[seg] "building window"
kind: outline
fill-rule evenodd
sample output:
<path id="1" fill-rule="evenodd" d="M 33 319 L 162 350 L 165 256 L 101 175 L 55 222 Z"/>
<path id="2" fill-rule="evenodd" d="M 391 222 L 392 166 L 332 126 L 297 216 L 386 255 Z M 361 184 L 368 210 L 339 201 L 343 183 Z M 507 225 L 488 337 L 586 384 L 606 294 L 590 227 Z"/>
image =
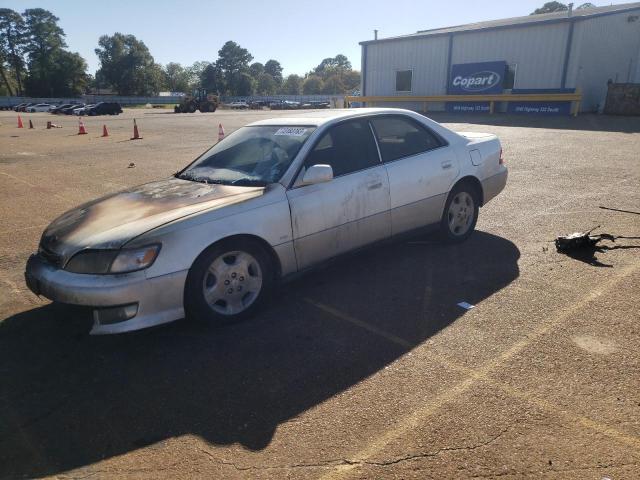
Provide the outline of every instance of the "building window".
<path id="1" fill-rule="evenodd" d="M 503 89 L 510 90 L 514 88 L 515 84 L 516 77 L 517 71 L 517 64 L 507 64 L 505 68 L 505 73 L 503 79 Z"/>
<path id="2" fill-rule="evenodd" d="M 410 92 L 412 89 L 412 70 L 403 70 L 399 71 L 396 71 L 396 92 Z"/>

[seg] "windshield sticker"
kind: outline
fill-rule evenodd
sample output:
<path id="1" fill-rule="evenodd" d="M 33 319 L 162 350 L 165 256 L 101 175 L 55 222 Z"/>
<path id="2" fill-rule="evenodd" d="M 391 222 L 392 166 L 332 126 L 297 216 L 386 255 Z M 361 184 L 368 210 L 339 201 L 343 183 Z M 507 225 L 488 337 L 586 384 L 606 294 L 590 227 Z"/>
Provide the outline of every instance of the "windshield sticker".
<path id="1" fill-rule="evenodd" d="M 308 128 L 296 127 L 284 127 L 277 130 L 274 135 L 295 136 L 302 136 L 306 133 L 307 129 Z"/>

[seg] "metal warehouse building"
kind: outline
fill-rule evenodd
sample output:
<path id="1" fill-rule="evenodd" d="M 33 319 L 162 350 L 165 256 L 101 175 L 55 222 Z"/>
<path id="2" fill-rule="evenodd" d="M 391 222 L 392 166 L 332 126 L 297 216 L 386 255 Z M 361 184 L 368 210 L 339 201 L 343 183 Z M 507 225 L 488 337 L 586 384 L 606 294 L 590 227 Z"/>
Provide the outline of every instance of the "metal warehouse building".
<path id="1" fill-rule="evenodd" d="M 428 96 L 452 94 L 539 93 L 568 93 L 577 89 L 583 94 L 580 111 L 596 111 L 602 108 L 609 83 L 640 83 L 640 3 L 631 3 L 483 22 L 446 28 L 422 31 L 408 35 L 361 42 L 362 50 L 362 96 Z M 402 103 L 397 106 L 420 109 L 420 103 Z M 446 107 L 442 104 L 429 105 L 430 109 L 440 110 Z M 460 110 L 460 105 L 447 103 L 447 109 Z M 483 105 L 475 109 L 483 111 Z"/>

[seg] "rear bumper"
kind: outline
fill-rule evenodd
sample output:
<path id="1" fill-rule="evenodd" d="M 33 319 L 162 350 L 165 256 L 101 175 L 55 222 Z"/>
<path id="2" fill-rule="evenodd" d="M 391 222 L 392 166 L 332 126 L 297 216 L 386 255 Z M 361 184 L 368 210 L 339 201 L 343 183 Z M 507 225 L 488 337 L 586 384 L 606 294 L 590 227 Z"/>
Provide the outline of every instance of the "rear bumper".
<path id="1" fill-rule="evenodd" d="M 28 259 L 25 274 L 25 280 L 29 289 L 37 295 L 41 295 L 53 301 L 75 305 L 94 307 L 94 324 L 90 334 L 99 334 L 118 333 L 140 329 L 173 321 L 184 317 L 183 294 L 187 274 L 186 270 L 148 279 L 143 271 L 119 275 L 96 275 L 78 274 L 59 269 L 48 263 L 35 254 Z M 137 304 L 136 313 L 132 318 L 114 323 L 102 324 L 99 320 L 99 312 L 107 307 L 125 306 Z"/>
<path id="2" fill-rule="evenodd" d="M 503 167 L 503 170 L 497 174 L 492 176 L 485 179 L 481 182 L 483 191 L 483 206 L 496 196 L 505 188 L 507 180 L 508 175 L 508 171 L 506 167 Z"/>

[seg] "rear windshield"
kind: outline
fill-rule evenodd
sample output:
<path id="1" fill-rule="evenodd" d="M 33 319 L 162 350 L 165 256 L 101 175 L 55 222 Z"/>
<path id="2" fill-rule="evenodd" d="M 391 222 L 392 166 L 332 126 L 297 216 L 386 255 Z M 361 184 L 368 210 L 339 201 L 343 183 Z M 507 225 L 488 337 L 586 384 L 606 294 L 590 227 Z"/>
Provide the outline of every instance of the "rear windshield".
<path id="1" fill-rule="evenodd" d="M 214 146 L 178 175 L 179 178 L 207 183 L 215 183 L 245 186 L 263 186 L 280 180 L 301 148 L 316 127 L 309 126 L 248 126 L 238 130 Z"/>

